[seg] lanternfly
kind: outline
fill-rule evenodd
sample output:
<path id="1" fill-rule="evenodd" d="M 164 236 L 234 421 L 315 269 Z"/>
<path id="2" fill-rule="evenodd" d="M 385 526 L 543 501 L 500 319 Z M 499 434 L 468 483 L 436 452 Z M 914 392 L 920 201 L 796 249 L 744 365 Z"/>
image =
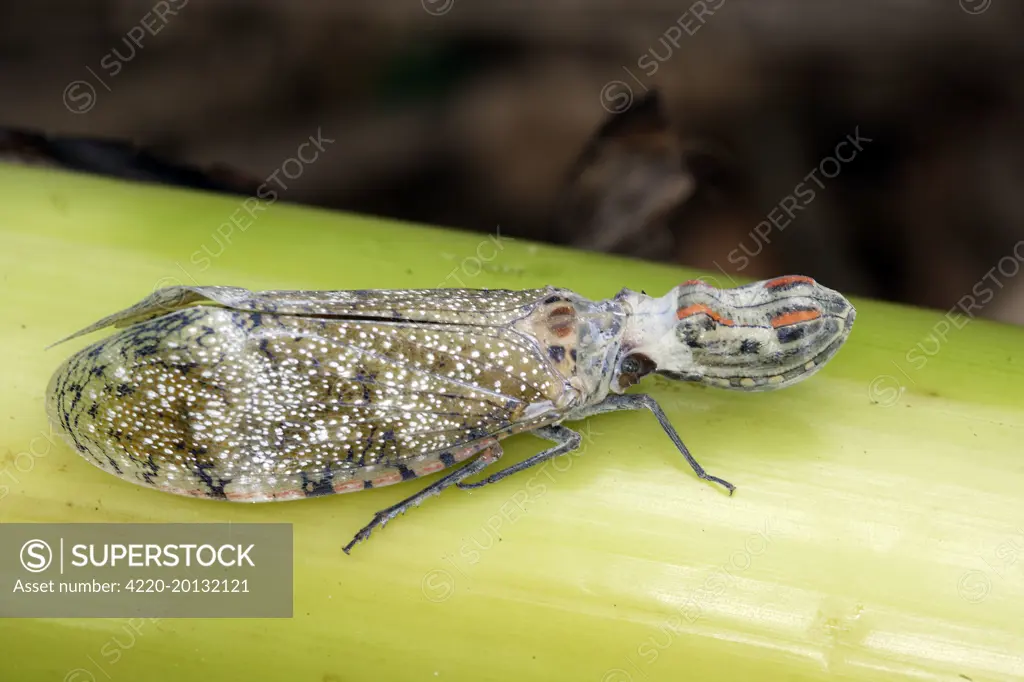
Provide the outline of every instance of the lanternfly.
<path id="1" fill-rule="evenodd" d="M 450 469 L 444 477 L 376 515 L 344 548 L 346 552 L 392 518 L 448 487 L 477 488 L 579 447 L 581 435 L 561 424 L 608 411 L 649 409 L 698 477 L 733 491 L 734 485 L 705 471 L 692 456 L 653 397 L 623 392 L 649 374 L 734 390 L 757 391 L 786 387 L 816 373 L 837 351 L 850 333 L 856 311 L 844 297 L 804 276 L 789 276 L 729 289 L 717 289 L 700 281 L 687 281 L 659 299 L 625 289 L 611 300 L 593 302 L 565 289 L 483 290 L 250 291 L 231 287 L 168 287 L 74 335 L 79 336 L 112 326 L 124 328 L 71 356 L 55 372 L 47 391 L 47 413 L 71 445 L 96 466 L 132 482 L 181 495 L 246 502 L 290 500 L 380 487 Z M 527 431 L 553 442 L 553 447 L 476 482 L 466 481 L 501 457 L 500 439 Z"/>

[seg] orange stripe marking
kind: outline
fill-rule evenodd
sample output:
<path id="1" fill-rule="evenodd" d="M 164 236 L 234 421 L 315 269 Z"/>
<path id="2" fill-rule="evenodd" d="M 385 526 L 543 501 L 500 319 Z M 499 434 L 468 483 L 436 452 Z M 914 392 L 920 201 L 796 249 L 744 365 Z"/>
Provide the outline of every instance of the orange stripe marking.
<path id="1" fill-rule="evenodd" d="M 711 286 L 702 280 L 698 279 L 692 279 L 684 282 L 679 286 L 687 286 L 698 285 L 698 284 L 707 286 Z"/>
<path id="2" fill-rule="evenodd" d="M 401 473 L 392 473 L 371 480 L 373 486 L 377 487 L 389 485 L 401 482 L 402 478 Z"/>
<path id="3" fill-rule="evenodd" d="M 699 314 L 706 314 L 714 320 L 719 323 L 726 326 L 733 326 L 734 322 L 728 318 L 724 318 L 715 311 L 703 304 L 693 304 L 677 311 L 677 318 L 681 320 L 688 317 Z"/>
<path id="4" fill-rule="evenodd" d="M 441 470 L 445 468 L 443 462 L 437 461 L 425 465 L 417 470 L 416 472 L 418 476 L 424 476 Z"/>
<path id="5" fill-rule="evenodd" d="M 802 310 L 782 314 L 772 318 L 771 323 L 772 327 L 776 328 L 805 321 L 813 320 L 821 317 L 821 312 L 814 310 Z"/>
<path id="6" fill-rule="evenodd" d="M 334 488 L 335 493 L 342 493 L 361 490 L 364 490 L 364 483 L 360 480 L 351 480 L 340 484 L 335 485 Z"/>
<path id="7" fill-rule="evenodd" d="M 232 501 L 249 501 L 262 496 L 264 494 L 249 492 L 225 492 L 226 498 Z"/>
<path id="8" fill-rule="evenodd" d="M 774 288 L 783 286 L 794 283 L 804 283 L 813 285 L 816 284 L 815 280 L 806 276 L 793 275 L 780 277 L 767 281 L 764 286 L 767 288 Z"/>

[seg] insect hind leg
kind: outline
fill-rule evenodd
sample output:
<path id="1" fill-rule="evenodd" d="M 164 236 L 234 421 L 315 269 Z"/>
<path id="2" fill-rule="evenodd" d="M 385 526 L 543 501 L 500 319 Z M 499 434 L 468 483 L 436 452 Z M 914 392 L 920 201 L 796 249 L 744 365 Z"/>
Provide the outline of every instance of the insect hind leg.
<path id="1" fill-rule="evenodd" d="M 460 482 L 455 485 L 462 489 L 469 489 L 478 488 L 488 484 L 493 483 L 513 474 L 560 455 L 567 454 L 577 449 L 582 441 L 580 434 L 564 426 L 557 425 L 541 427 L 531 433 L 556 443 L 554 447 L 548 449 L 516 464 L 510 466 L 480 481 L 473 483 Z"/>
<path id="2" fill-rule="evenodd" d="M 500 444 L 493 443 L 477 457 L 461 468 L 447 475 L 413 495 L 391 506 L 377 512 L 371 521 L 358 531 L 350 542 L 342 548 L 346 554 L 350 554 L 351 549 L 357 544 L 367 539 L 375 528 L 383 527 L 386 523 L 432 496 L 453 485 L 458 485 L 462 480 L 478 473 L 501 457 L 502 451 Z"/>

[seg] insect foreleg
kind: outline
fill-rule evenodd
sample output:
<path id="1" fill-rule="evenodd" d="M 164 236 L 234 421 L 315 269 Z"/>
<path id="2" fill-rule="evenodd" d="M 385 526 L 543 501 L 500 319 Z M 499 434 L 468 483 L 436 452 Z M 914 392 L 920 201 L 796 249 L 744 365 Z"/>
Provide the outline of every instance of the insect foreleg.
<path id="1" fill-rule="evenodd" d="M 502 453 L 501 445 L 495 443 L 475 459 L 461 468 L 447 475 L 413 495 L 399 502 L 376 513 L 371 521 L 359 531 L 347 545 L 342 548 L 347 555 L 355 545 L 368 538 L 375 528 L 384 526 L 388 522 L 409 509 L 420 504 L 429 497 L 438 494 L 444 489 L 457 484 L 464 479 L 478 473 L 501 457 Z"/>
<path id="2" fill-rule="evenodd" d="M 651 396 L 644 394 L 629 394 L 625 395 L 610 395 L 601 402 L 586 410 L 582 416 L 588 416 L 615 411 L 648 409 L 655 415 L 663 429 L 692 468 L 696 475 L 701 479 L 719 484 L 726 488 L 731 496 L 735 489 L 734 485 L 725 480 L 709 474 L 704 469 L 694 458 L 685 445 L 660 406 Z"/>
<path id="3" fill-rule="evenodd" d="M 556 425 L 541 427 L 531 433 L 538 436 L 556 443 L 557 445 L 518 463 L 510 466 L 478 482 L 472 483 L 457 482 L 457 487 L 464 489 L 474 489 L 498 481 L 508 476 L 560 455 L 566 454 L 577 449 L 581 442 L 580 434 L 565 427 Z"/>

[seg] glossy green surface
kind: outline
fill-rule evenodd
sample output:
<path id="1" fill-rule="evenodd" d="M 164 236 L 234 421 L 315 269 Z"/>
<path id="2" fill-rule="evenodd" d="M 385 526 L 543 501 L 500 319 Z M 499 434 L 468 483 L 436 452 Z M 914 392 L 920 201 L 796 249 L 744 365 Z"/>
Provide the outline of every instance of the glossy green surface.
<path id="1" fill-rule="evenodd" d="M 649 414 L 610 414 L 584 422 L 585 451 L 474 493 L 452 490 L 389 525 L 347 557 L 339 549 L 373 512 L 409 494 L 417 482 L 362 493 L 290 503 L 242 505 L 185 499 L 134 486 L 92 467 L 64 444 L 48 445 L 42 393 L 54 368 L 89 337 L 44 352 L 45 346 L 164 285 L 191 282 L 269 288 L 532 287 L 556 283 L 591 297 L 608 297 L 625 287 L 659 294 L 696 272 L 512 241 L 277 205 L 243 229 L 224 227 L 242 200 L 56 173 L 0 167 L 0 297 L 3 382 L 0 403 L 0 521 L 156 522 L 275 521 L 295 524 L 295 617 L 283 620 L 162 620 L 132 633 L 126 620 L 0 620 L 0 679 L 35 681 L 277 679 L 298 682 L 366 680 L 593 680 L 984 680 L 1024 678 L 1024 483 L 1022 379 L 1024 331 L 978 321 L 938 336 L 944 314 L 859 301 L 857 322 L 849 342 L 827 368 L 804 384 L 771 394 L 734 394 L 652 379 L 640 385 L 657 397 L 704 467 L 739 486 L 734 498 L 696 480 Z M 505 442 L 508 464 L 537 451 L 542 441 L 523 435 Z"/>

